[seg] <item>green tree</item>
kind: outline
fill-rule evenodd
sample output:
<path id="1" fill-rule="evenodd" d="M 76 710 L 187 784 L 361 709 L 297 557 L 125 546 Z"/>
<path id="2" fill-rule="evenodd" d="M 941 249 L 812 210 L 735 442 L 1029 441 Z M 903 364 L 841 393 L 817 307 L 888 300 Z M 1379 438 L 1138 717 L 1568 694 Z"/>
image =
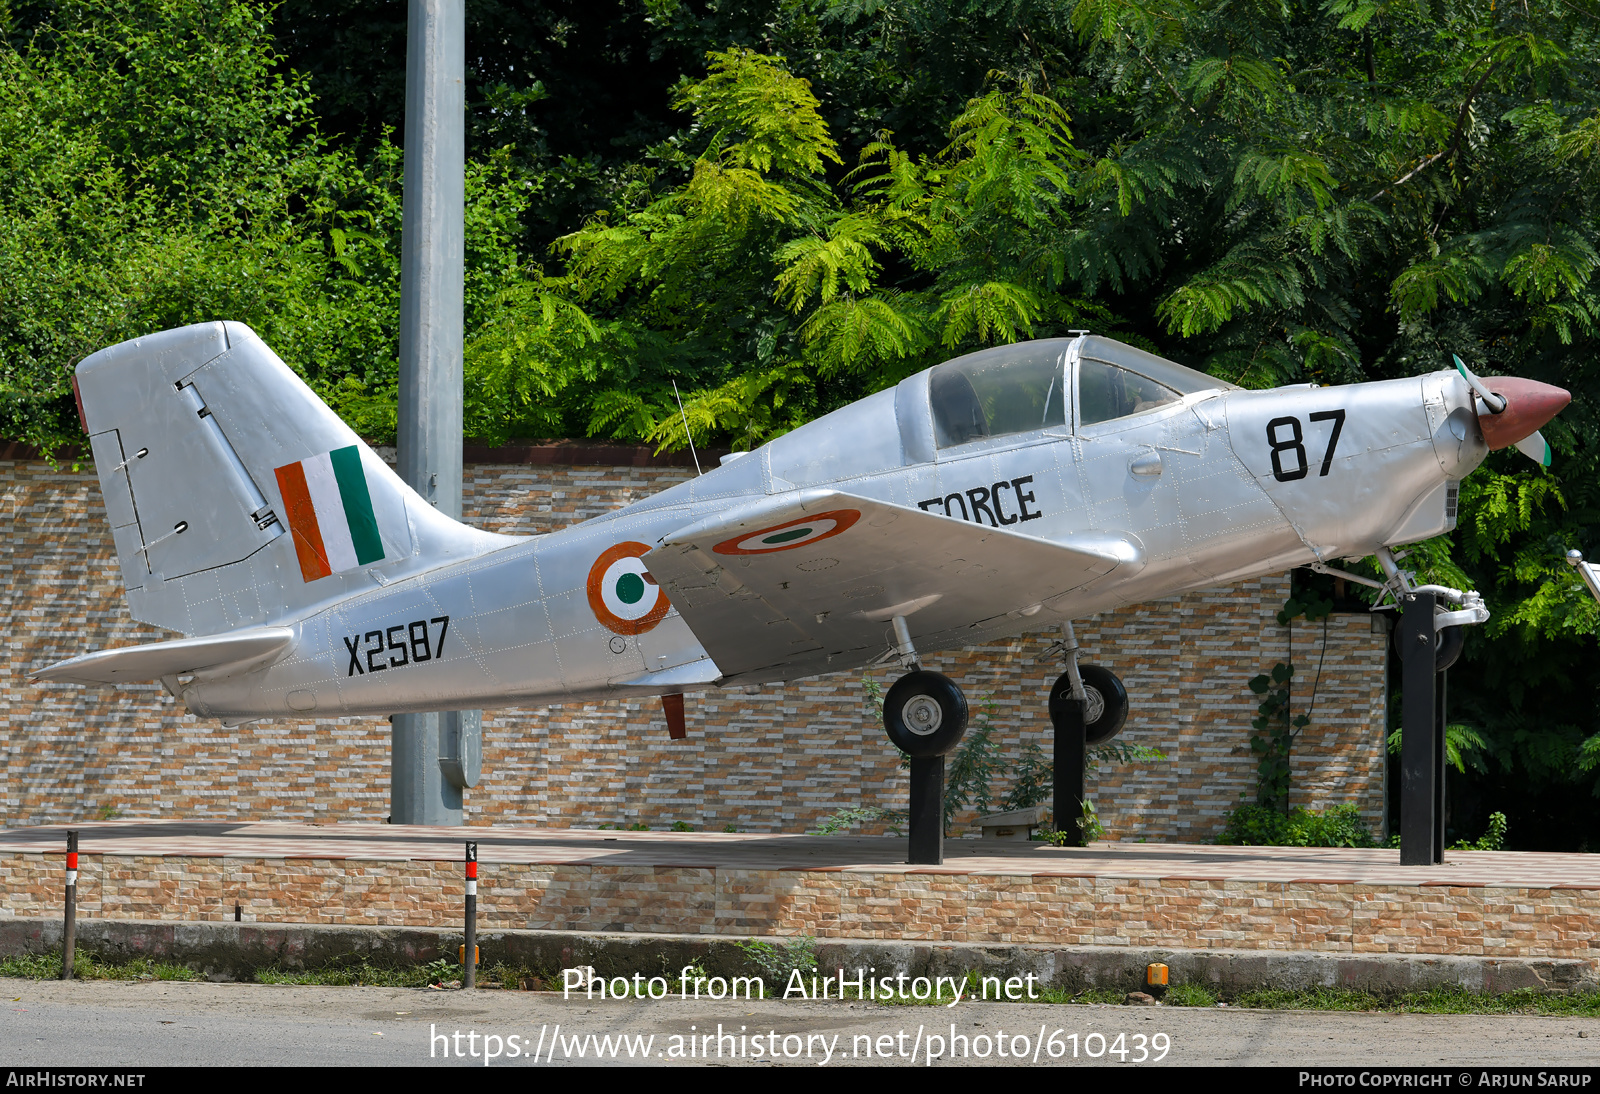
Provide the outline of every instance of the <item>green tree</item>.
<path id="1" fill-rule="evenodd" d="M 199 321 L 233 319 L 249 323 L 362 431 L 377 437 L 391 431 L 398 299 L 401 153 L 384 138 L 363 162 L 323 140 L 304 78 L 277 73 L 266 6 L 232 0 L 144 0 L 113 6 L 100 0 L 56 4 L 20 45 L 0 45 L 0 432 L 51 449 L 79 437 L 70 385 L 71 367 L 96 349 L 148 332 Z M 469 170 L 468 312 L 521 276 L 516 248 L 526 188 L 501 161 L 488 160 Z"/>

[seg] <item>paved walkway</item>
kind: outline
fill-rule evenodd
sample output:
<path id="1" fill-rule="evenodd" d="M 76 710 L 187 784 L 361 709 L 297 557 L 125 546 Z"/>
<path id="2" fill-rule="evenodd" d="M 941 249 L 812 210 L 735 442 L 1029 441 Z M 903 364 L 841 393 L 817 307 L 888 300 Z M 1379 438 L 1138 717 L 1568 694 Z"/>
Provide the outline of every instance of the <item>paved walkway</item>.
<path id="1" fill-rule="evenodd" d="M 447 861 L 461 858 L 465 840 L 476 840 L 484 863 L 747 869 L 918 874 L 928 873 L 1224 881 L 1230 880 L 1341 884 L 1359 883 L 1600 890 L 1600 854 L 1454 851 L 1437 867 L 1401 867 L 1397 850 L 1329 848 L 1254 848 L 1180 844 L 1096 843 L 1087 848 L 1052 848 L 1037 844 L 948 839 L 941 868 L 905 864 L 905 840 L 887 837 L 609 831 L 523 827 L 438 828 L 345 823 L 329 825 L 212 821 L 114 821 L 78 823 L 81 853 L 92 855 L 218 857 L 258 859 L 355 859 L 373 861 Z M 64 853 L 66 826 L 0 829 L 0 858 L 19 853 Z"/>
<path id="2" fill-rule="evenodd" d="M 1431 1067 L 1441 1089 L 1460 1089 L 1466 1067 L 1523 1067 L 1528 1085 L 1583 1084 L 1594 1070 L 1600 1020 L 1590 1017 L 1408 1014 L 963 1002 L 954 1007 L 896 1006 L 850 1001 L 680 999 L 674 979 L 670 998 L 659 1001 L 564 999 L 557 993 L 270 985 L 241 983 L 0 980 L 5 1018 L 0 1024 L 0 1055 L 10 1067 L 95 1066 L 125 1070 L 151 1066 L 460 1066 L 516 1068 L 625 1064 L 653 1066 L 983 1066 L 1114 1066 L 1272 1065 L 1283 1069 L 1284 1088 L 1293 1089 L 1296 1068 L 1339 1068 L 1343 1074 L 1318 1076 L 1327 1086 L 1362 1069 L 1371 1087 L 1382 1081 L 1367 1069 L 1397 1065 Z M 685 1059 L 691 1034 L 699 1036 L 694 1057 Z M 1137 1085 L 1130 1074 L 1116 1085 Z"/>

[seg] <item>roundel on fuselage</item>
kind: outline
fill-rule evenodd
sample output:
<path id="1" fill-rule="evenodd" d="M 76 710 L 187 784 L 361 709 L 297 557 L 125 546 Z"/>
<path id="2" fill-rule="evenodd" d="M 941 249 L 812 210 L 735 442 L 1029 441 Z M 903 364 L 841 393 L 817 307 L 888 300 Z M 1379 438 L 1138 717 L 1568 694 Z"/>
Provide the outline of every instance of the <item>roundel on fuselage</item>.
<path id="1" fill-rule="evenodd" d="M 620 635 L 637 635 L 649 631 L 658 624 L 670 608 L 668 599 L 643 564 L 642 556 L 652 549 L 648 544 L 630 541 L 617 544 L 601 554 L 592 566 L 587 579 L 587 597 L 594 615 L 607 628 Z"/>

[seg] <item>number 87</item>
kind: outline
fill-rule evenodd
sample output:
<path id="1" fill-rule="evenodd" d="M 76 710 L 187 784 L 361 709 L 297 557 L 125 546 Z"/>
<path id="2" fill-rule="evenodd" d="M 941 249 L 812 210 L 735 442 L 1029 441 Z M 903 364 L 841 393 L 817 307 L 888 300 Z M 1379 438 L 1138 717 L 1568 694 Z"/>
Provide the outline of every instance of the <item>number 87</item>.
<path id="1" fill-rule="evenodd" d="M 1272 471 L 1276 480 L 1282 482 L 1293 481 L 1306 477 L 1309 467 L 1300 420 L 1292 415 L 1273 419 L 1267 423 L 1266 432 L 1271 454 Z M 1319 472 L 1319 478 L 1328 475 L 1346 416 L 1344 409 L 1309 414 L 1309 422 L 1333 421 L 1333 426 Z M 1285 468 L 1283 458 L 1285 452 L 1294 452 L 1295 461 L 1292 467 Z M 1279 430 L 1288 427 L 1290 435 L 1286 438 L 1279 436 Z"/>

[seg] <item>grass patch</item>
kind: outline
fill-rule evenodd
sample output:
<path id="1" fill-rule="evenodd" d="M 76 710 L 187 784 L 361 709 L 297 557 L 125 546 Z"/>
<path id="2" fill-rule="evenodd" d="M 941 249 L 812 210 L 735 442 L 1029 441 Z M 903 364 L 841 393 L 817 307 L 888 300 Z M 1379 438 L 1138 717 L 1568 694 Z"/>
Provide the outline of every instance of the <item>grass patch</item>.
<path id="1" fill-rule="evenodd" d="M 423 965 L 403 966 L 375 965 L 365 959 L 343 963 L 334 963 L 315 969 L 297 969 L 265 968 L 256 970 L 253 978 L 257 983 L 321 986 L 356 986 L 422 988 L 459 983 L 464 973 L 463 967 L 455 961 L 442 958 Z M 561 975 L 531 969 L 523 965 L 496 962 L 479 965 L 475 982 L 480 989 L 535 990 L 561 990 Z"/>
<path id="2" fill-rule="evenodd" d="M 258 983 L 318 986 L 361 986 L 419 988 L 459 981 L 463 973 L 461 965 L 443 958 L 424 965 L 398 966 L 375 965 L 364 959 L 307 970 L 256 969 L 251 979 Z M 120 963 L 105 961 L 92 953 L 80 950 L 75 953 L 74 978 L 85 980 L 116 980 L 201 981 L 205 975 L 184 965 L 139 958 Z M 560 990 L 560 973 L 550 975 L 503 962 L 480 966 L 477 977 L 478 987 L 538 990 Z M 0 977 L 55 981 L 60 976 L 62 955 L 58 949 L 44 953 L 35 953 L 0 958 Z"/>
<path id="3" fill-rule="evenodd" d="M 1527 990 L 1488 996 L 1455 988 L 1413 992 L 1387 1000 L 1363 991 L 1319 987 L 1299 990 L 1259 989 L 1229 997 L 1197 984 L 1177 983 L 1161 999 L 1165 1006 L 1207 1008 L 1226 1002 L 1229 1006 L 1249 1009 L 1444 1014 L 1497 1014 L 1600 1018 L 1600 991 L 1560 995 Z M 399 966 L 377 965 L 363 958 L 307 970 L 257 969 L 252 979 L 257 983 L 317 986 L 356 986 L 422 988 L 460 983 L 462 966 L 445 958 L 421 965 Z M 119 980 L 200 981 L 204 975 L 184 965 L 138 958 L 123 962 L 108 961 L 81 949 L 75 955 L 74 978 L 85 980 Z M 484 989 L 561 991 L 561 972 L 495 961 L 478 968 L 477 984 Z M 58 950 L 0 958 L 0 977 L 45 980 L 59 979 L 62 953 Z M 1123 1005 L 1127 991 L 1100 987 L 1076 992 L 1040 986 L 1032 1003 Z M 848 989 L 844 997 L 889 1006 L 941 1006 L 956 999 L 947 981 L 935 996 L 919 1000 L 909 994 L 882 995 L 871 1001 Z M 962 1004 L 979 1000 L 978 973 L 969 973 Z M 781 998 L 782 989 L 769 986 L 766 998 Z M 671 978 L 671 997 L 676 998 L 678 983 Z"/>
<path id="4" fill-rule="evenodd" d="M 264 968 L 256 970 L 253 978 L 257 983 L 326 986 L 358 986 L 420 988 L 447 981 L 460 979 L 462 967 L 443 958 L 424 965 L 402 966 L 388 966 L 376 965 L 364 960 L 330 965 L 316 969 L 298 969 Z"/>
<path id="5" fill-rule="evenodd" d="M 107 963 L 88 951 L 78 950 L 74 953 L 73 977 L 82 980 L 124 980 L 195 981 L 205 979 L 201 974 L 182 965 L 137 958 L 123 963 Z M 62 966 L 62 952 L 58 949 L 46 953 L 0 958 L 0 976 L 38 980 L 59 979 Z"/>
<path id="6" fill-rule="evenodd" d="M 1359 1012 L 1467 1014 L 1507 1014 L 1545 1016 L 1600 1017 L 1600 991 L 1558 996 L 1530 990 L 1488 996 L 1459 989 L 1442 989 L 1408 993 L 1388 1000 L 1363 991 L 1327 988 L 1296 990 L 1262 989 L 1227 997 L 1198 984 L 1173 984 L 1161 999 L 1162 1005 L 1174 1007 L 1211 1008 L 1225 1002 L 1230 1007 L 1273 1010 L 1302 1010 Z M 1123 1005 L 1128 993 L 1125 989 L 1096 988 L 1075 992 L 1045 986 L 1031 1002 L 1086 1005 Z M 930 1006 L 949 1002 L 954 998 L 946 985 L 938 998 L 919 1000 L 909 997 L 878 997 L 877 1002 L 886 1005 Z M 962 1001 L 976 1001 L 976 991 L 969 989 Z"/>
<path id="7" fill-rule="evenodd" d="M 1526 990 L 1495 995 L 1479 994 L 1456 988 L 1426 990 L 1384 999 L 1364 991 L 1320 987 L 1300 990 L 1263 989 L 1241 993 L 1227 1002 L 1232 1006 L 1255 1009 L 1403 1013 L 1471 1014 L 1505 1014 L 1547 1016 L 1600 1017 L 1600 993 L 1590 992 L 1562 995 Z M 1170 988 L 1163 1002 L 1172 1006 L 1214 1006 L 1222 999 L 1201 986 L 1180 984 Z"/>
<path id="8" fill-rule="evenodd" d="M 1198 985 L 1180 983 L 1171 985 L 1161 1000 L 1165 1005 L 1184 1007 L 1211 1007 L 1216 1005 L 1219 1000 L 1213 993 Z"/>
<path id="9" fill-rule="evenodd" d="M 1386 1007 L 1383 1001 L 1367 992 L 1319 987 L 1311 989 L 1295 990 L 1264 989 L 1244 992 L 1231 1001 L 1232 1005 L 1257 1009 L 1344 1011 L 1367 1011 L 1398 1008 L 1398 1003 Z"/>
<path id="10" fill-rule="evenodd" d="M 1427 992 L 1407 994 L 1385 1009 L 1396 1009 L 1417 1013 L 1523 1014 L 1558 1016 L 1600 1017 L 1600 993 L 1590 992 L 1566 995 L 1553 995 L 1527 990 L 1488 996 L 1457 989 L 1444 989 Z"/>

